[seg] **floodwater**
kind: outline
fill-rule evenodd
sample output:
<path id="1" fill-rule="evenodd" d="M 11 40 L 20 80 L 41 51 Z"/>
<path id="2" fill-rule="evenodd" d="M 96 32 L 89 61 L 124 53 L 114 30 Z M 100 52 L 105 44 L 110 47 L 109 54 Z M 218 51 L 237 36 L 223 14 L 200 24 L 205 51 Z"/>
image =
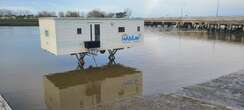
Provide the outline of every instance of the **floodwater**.
<path id="1" fill-rule="evenodd" d="M 63 110 L 84 108 L 101 103 L 109 103 L 116 99 L 139 95 L 151 95 L 163 93 L 165 94 L 175 92 L 183 87 L 189 86 L 209 81 L 224 75 L 244 69 L 244 38 L 228 35 L 210 35 L 206 33 L 193 33 L 189 32 L 173 33 L 151 32 L 145 32 L 145 40 L 143 45 L 124 50 L 119 51 L 116 56 L 116 61 L 117 65 L 108 65 L 107 54 L 96 56 L 94 61 L 92 57 L 85 57 L 86 67 L 93 65 L 101 68 L 90 68 L 86 70 L 79 71 L 75 70 L 77 67 L 76 59 L 72 56 L 55 56 L 40 49 L 39 32 L 38 27 L 0 27 L 0 92 L 7 100 L 14 110 L 39 110 L 58 109 L 63 108 Z"/>

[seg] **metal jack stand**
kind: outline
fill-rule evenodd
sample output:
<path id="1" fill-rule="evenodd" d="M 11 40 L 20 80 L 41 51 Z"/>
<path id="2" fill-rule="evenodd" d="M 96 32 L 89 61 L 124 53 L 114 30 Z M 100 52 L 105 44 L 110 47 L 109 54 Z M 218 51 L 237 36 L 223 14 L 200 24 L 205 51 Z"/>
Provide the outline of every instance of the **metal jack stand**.
<path id="1" fill-rule="evenodd" d="M 78 66 L 77 69 L 84 69 L 85 61 L 84 62 L 84 57 L 87 56 L 91 55 L 92 56 L 94 61 L 97 67 L 96 59 L 95 61 L 95 56 L 97 55 L 98 51 L 99 50 L 95 50 L 95 49 L 93 50 L 89 50 L 88 52 L 76 53 L 71 54 L 72 56 L 76 56 L 74 57 L 76 58 L 78 62 Z M 117 49 L 108 50 L 109 54 L 108 59 L 109 59 L 109 63 L 107 64 L 116 64 L 115 59 L 115 55 L 118 50 L 122 50 L 120 49 L 121 48 Z"/>
<path id="2" fill-rule="evenodd" d="M 109 59 L 109 63 L 107 64 L 116 64 L 115 59 L 115 55 L 118 50 L 121 50 L 119 49 L 114 49 L 112 50 L 108 50 L 109 54 L 108 59 Z"/>
<path id="3" fill-rule="evenodd" d="M 84 67 L 84 63 L 85 65 L 84 57 L 88 54 L 85 52 L 83 53 L 78 53 L 70 54 L 73 56 L 74 55 L 78 61 L 78 65 L 77 70 L 78 68 L 83 69 Z"/>

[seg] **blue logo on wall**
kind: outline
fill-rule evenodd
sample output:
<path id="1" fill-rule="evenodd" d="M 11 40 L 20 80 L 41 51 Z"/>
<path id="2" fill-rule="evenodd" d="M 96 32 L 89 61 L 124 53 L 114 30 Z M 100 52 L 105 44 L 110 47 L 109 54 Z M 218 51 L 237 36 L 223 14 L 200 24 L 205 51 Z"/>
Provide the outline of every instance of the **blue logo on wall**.
<path id="1" fill-rule="evenodd" d="M 135 42 L 139 41 L 141 37 L 140 35 L 123 35 L 122 38 L 122 42 L 126 43 Z"/>

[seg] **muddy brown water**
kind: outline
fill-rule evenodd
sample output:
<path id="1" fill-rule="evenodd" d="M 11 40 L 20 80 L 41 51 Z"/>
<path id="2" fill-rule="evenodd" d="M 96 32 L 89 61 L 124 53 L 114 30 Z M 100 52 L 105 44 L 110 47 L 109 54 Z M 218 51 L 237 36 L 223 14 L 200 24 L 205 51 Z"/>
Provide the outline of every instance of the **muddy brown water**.
<path id="1" fill-rule="evenodd" d="M 110 77 L 102 75 L 96 78 L 96 74 L 81 76 L 87 80 L 85 83 L 72 82 L 76 84 L 69 86 L 67 91 L 54 87 L 51 80 L 47 86 L 45 76 L 51 73 L 56 73 L 63 74 L 67 72 L 76 69 L 77 63 L 74 57 L 70 56 L 55 56 L 40 49 L 39 32 L 38 27 L 0 27 L 0 93 L 4 95 L 12 107 L 17 110 L 46 110 L 51 107 L 61 107 L 56 103 L 61 102 L 61 98 L 64 98 L 72 94 L 78 97 L 78 100 L 66 99 L 68 100 L 65 104 L 77 103 L 81 107 L 92 105 L 101 102 L 108 103 L 115 99 L 126 96 L 145 95 L 152 95 L 162 93 L 166 94 L 175 92 L 183 87 L 199 84 L 242 69 L 244 68 L 244 48 L 243 37 L 227 35 L 209 35 L 205 33 L 173 33 L 151 32 L 145 32 L 145 38 L 144 45 L 142 45 L 125 50 L 119 51 L 116 57 L 116 62 L 122 65 L 119 69 L 128 68 L 139 72 L 134 74 L 125 74 L 128 72 Z M 108 62 L 107 58 L 107 54 L 100 55 L 95 58 L 98 67 L 106 66 Z M 95 66 L 94 60 L 90 57 L 85 58 L 86 63 L 85 68 L 91 65 Z M 61 84 L 66 84 L 68 80 L 61 80 Z M 44 94 L 48 91 L 48 96 L 53 97 L 48 99 Z M 46 92 L 46 87 L 50 88 Z M 103 68 L 100 72 L 103 73 Z M 81 72 L 86 74 L 86 71 Z M 90 76 L 95 75 L 94 78 Z"/>

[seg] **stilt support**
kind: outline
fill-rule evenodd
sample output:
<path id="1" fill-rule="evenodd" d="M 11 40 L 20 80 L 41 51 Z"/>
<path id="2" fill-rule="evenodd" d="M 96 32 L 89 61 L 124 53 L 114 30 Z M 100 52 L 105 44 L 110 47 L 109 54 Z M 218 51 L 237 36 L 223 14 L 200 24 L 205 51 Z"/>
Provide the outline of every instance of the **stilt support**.
<path id="1" fill-rule="evenodd" d="M 109 54 L 108 58 L 109 60 L 109 64 L 116 64 L 115 59 L 115 55 L 118 50 L 122 50 L 120 49 L 121 48 L 117 49 L 108 50 Z"/>
<path id="2" fill-rule="evenodd" d="M 89 52 L 84 52 L 82 53 L 75 53 L 70 55 L 75 56 L 75 58 L 76 58 L 78 62 L 78 66 L 77 69 L 84 69 L 85 61 L 84 60 L 85 56 L 90 55 L 95 55 Z M 123 48 L 119 48 L 117 49 L 112 49 L 108 50 L 109 54 L 108 59 L 109 59 L 109 63 L 107 64 L 116 64 L 115 59 L 115 55 L 117 52 L 117 51 L 122 49 Z M 94 56 L 93 57 L 93 58 L 96 64 L 96 62 Z"/>
<path id="3" fill-rule="evenodd" d="M 86 52 L 82 53 L 75 53 L 70 55 L 75 56 L 78 62 L 78 66 L 80 69 L 84 68 L 84 63 L 85 65 L 84 57 L 88 54 Z"/>

